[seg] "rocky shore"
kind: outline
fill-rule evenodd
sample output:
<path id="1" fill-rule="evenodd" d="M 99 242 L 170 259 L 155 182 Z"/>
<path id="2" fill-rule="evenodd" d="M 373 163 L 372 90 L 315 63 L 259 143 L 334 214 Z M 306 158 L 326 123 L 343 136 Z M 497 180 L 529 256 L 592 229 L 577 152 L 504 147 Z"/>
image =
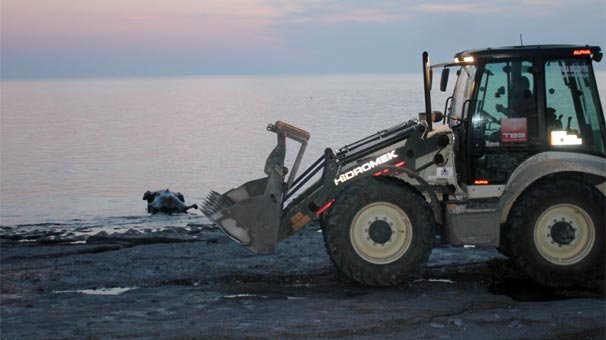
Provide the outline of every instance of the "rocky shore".
<path id="1" fill-rule="evenodd" d="M 169 216 L 156 223 L 154 228 L 136 227 L 107 228 L 100 231 L 87 226 L 64 228 L 60 226 L 0 227 L 0 335 L 2 339 L 193 338 L 458 338 L 503 338 L 602 339 L 606 336 L 604 282 L 589 282 L 586 287 L 558 290 L 537 286 L 514 270 L 507 259 L 491 248 L 438 247 L 434 250 L 427 266 L 399 288 L 379 289 L 363 287 L 340 278 L 325 252 L 321 232 L 317 226 L 309 228 L 280 244 L 274 255 L 255 255 L 238 246 L 213 226 L 196 220 L 177 223 Z"/>

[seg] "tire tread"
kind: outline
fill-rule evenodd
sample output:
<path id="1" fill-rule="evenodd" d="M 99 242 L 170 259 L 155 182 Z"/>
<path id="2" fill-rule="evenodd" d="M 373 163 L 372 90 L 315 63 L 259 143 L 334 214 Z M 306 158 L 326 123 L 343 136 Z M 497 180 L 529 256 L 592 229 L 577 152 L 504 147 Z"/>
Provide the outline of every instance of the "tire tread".
<path id="1" fill-rule="evenodd" d="M 592 279 L 604 275 L 604 195 L 594 187 L 580 180 L 572 179 L 543 180 L 526 190 L 514 205 L 509 218 L 509 226 L 507 236 L 507 248 L 515 265 L 533 279 L 541 284 L 552 287 L 564 287 L 583 284 Z M 533 249 L 529 249 L 528 244 L 535 244 L 527 239 L 531 236 L 534 222 L 539 213 L 537 209 L 545 202 L 557 202 L 558 197 L 571 197 L 585 205 L 589 205 L 589 214 L 594 221 L 595 237 L 594 249 L 578 264 L 558 268 L 545 260 Z"/>
<path id="2" fill-rule="evenodd" d="M 394 286 L 400 284 L 406 279 L 406 275 L 417 270 L 425 264 L 432 250 L 434 233 L 434 218 L 431 208 L 422 195 L 413 187 L 397 179 L 388 177 L 373 177 L 353 183 L 340 194 L 324 220 L 325 222 L 322 226 L 326 249 L 332 262 L 342 275 L 359 283 L 370 286 Z M 373 200 L 373 196 L 398 197 L 402 200 L 408 200 L 407 204 L 415 206 L 415 219 L 424 226 L 419 226 L 420 230 L 430 228 L 419 235 L 414 230 L 412 244 L 406 254 L 392 264 L 378 265 L 367 262 L 350 250 L 346 242 L 350 242 L 349 237 L 344 237 L 343 223 L 353 217 L 351 207 L 355 206 L 360 200 L 367 201 Z"/>

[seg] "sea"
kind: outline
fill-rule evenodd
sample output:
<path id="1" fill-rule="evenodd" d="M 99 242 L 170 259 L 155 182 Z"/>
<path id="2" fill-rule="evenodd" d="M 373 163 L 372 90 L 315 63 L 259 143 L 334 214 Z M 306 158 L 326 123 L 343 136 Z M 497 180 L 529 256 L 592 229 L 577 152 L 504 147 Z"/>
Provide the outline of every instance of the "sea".
<path id="1" fill-rule="evenodd" d="M 129 225 L 142 226 L 158 222 L 179 224 L 205 220 L 200 211 L 191 210 L 187 215 L 155 217 L 147 214 L 143 192 L 165 189 L 182 193 L 187 203 L 201 203 L 210 190 L 223 192 L 252 179 L 263 177 L 264 160 L 276 144 L 276 135 L 266 130 L 267 124 L 281 120 L 309 131 L 311 136 L 302 164 L 303 169 L 320 156 L 327 146 L 335 149 L 378 131 L 414 118 L 425 108 L 420 74 L 399 74 L 268 76 L 205 76 L 193 77 L 14 80 L 0 82 L 0 226 L 13 228 L 94 225 Z M 433 90 L 434 110 L 443 111 L 446 94 Z M 602 73 L 598 77 L 602 99 L 606 98 L 606 77 Z M 299 145 L 289 142 L 287 163 L 292 161 Z"/>

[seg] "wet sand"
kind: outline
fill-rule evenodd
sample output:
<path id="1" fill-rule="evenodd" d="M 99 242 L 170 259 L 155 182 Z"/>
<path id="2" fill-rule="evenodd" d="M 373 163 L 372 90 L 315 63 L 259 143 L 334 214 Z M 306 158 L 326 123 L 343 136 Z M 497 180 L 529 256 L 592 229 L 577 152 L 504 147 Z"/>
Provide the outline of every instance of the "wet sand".
<path id="1" fill-rule="evenodd" d="M 161 230 L 122 230 L 113 234 L 102 232 L 92 236 L 74 233 L 54 233 L 50 230 L 30 230 L 26 232 L 4 226 L 0 232 L 0 284 L 1 312 L 0 335 L 3 339 L 108 338 L 370 338 L 511 338 L 602 339 L 606 336 L 604 282 L 593 282 L 582 288 L 553 290 L 535 285 L 512 268 L 510 262 L 493 249 L 440 246 L 434 250 L 427 266 L 400 287 L 384 289 L 363 287 L 340 278 L 325 252 L 321 233 L 317 227 L 308 228 L 281 244 L 274 255 L 255 255 L 238 246 L 211 225 L 191 223 L 185 227 L 168 227 Z"/>

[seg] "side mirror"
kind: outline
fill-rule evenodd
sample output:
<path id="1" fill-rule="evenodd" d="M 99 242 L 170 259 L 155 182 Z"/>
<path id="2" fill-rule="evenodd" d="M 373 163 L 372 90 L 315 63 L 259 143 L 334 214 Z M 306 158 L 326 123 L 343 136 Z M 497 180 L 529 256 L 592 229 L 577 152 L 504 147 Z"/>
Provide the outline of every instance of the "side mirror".
<path id="1" fill-rule="evenodd" d="M 438 111 L 432 111 L 431 115 L 432 117 L 432 121 L 435 122 L 439 122 L 443 120 L 444 114 L 442 112 Z"/>
<path id="2" fill-rule="evenodd" d="M 442 120 L 444 116 L 442 112 L 436 111 L 432 111 L 431 114 L 432 122 L 438 122 Z M 419 120 L 423 120 L 426 121 L 427 119 L 427 114 L 424 112 L 422 112 L 418 114 Z"/>
<path id="3" fill-rule="evenodd" d="M 593 58 L 594 61 L 599 62 L 601 61 L 603 57 L 603 53 L 600 51 L 601 52 L 594 53 Z"/>
<path id="4" fill-rule="evenodd" d="M 443 68 L 441 75 L 440 86 L 440 90 L 441 92 L 445 92 L 447 88 L 448 80 L 449 78 L 450 68 Z"/>

